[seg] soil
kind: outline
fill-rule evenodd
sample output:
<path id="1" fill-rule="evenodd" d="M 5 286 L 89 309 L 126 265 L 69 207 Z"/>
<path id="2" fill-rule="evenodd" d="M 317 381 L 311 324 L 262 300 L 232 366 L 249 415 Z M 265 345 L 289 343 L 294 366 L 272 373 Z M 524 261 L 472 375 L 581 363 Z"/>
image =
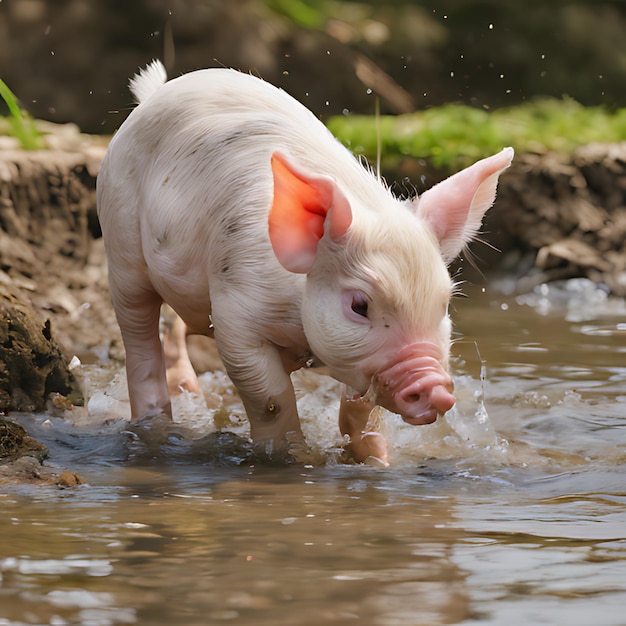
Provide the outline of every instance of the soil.
<path id="1" fill-rule="evenodd" d="M 95 211 L 95 179 L 107 142 L 82 136 L 74 126 L 55 127 L 48 139 L 48 150 L 26 152 L 19 149 L 10 138 L 0 137 L 0 342 L 0 411 L 4 417 L 0 419 L 0 484 L 31 482 L 69 487 L 81 484 L 82 480 L 72 472 L 58 472 L 42 464 L 47 455 L 44 445 L 31 438 L 21 426 L 10 420 L 10 412 L 54 411 L 72 404 L 82 405 L 82 397 L 68 365 L 75 354 L 95 358 L 102 345 L 113 352 L 121 343 L 108 298 L 104 253 Z M 116 356 L 122 358 L 121 348 Z"/>
<path id="2" fill-rule="evenodd" d="M 31 483 L 54 485 L 60 488 L 69 488 L 84 484 L 83 479 L 78 475 L 68 470 L 58 472 L 42 464 L 48 456 L 48 449 L 44 444 L 29 436 L 26 430 L 21 425 L 0 416 L 0 484 Z"/>
<path id="3" fill-rule="evenodd" d="M 555 153 L 518 155 L 510 176 L 506 174 L 502 179 L 497 202 L 497 210 L 490 214 L 485 226 L 491 243 L 503 250 L 513 250 L 515 255 L 527 257 L 534 267 L 523 276 L 524 266 L 517 268 L 519 290 L 527 290 L 535 284 L 576 277 L 586 277 L 598 283 L 603 283 L 615 295 L 626 297 L 626 143 L 613 144 L 591 144 L 578 148 L 570 155 Z"/>

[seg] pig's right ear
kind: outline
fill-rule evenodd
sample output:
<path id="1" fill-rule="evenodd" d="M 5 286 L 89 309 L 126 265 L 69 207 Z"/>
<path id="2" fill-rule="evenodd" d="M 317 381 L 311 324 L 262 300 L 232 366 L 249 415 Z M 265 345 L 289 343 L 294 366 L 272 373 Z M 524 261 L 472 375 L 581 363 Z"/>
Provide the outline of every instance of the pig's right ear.
<path id="1" fill-rule="evenodd" d="M 268 219 L 270 241 L 277 259 L 285 269 L 297 273 L 307 273 L 311 268 L 315 260 L 319 241 L 326 232 L 333 240 L 337 240 L 345 234 L 352 221 L 352 212 L 349 202 L 333 180 L 327 177 L 317 177 L 301 172 L 290 163 L 284 155 L 275 153 L 270 157 L 274 183 L 274 195 Z"/>
<path id="2" fill-rule="evenodd" d="M 441 182 L 425 192 L 413 204 L 416 214 L 427 221 L 438 239 L 444 260 L 448 263 L 452 262 L 470 240 L 478 233 L 484 215 L 494 202 L 499 175 L 510 166 L 514 153 L 513 148 L 508 147 L 495 155 L 479 161 Z"/>

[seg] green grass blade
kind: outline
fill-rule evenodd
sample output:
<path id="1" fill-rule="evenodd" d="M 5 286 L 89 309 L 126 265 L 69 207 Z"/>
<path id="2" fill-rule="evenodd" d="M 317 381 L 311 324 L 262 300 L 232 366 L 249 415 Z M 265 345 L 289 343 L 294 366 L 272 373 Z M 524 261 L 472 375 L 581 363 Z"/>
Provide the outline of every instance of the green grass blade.
<path id="1" fill-rule="evenodd" d="M 44 145 L 40 134 L 35 127 L 34 122 L 27 112 L 22 110 L 19 106 L 17 100 L 11 90 L 1 78 L 0 81 L 0 95 L 6 104 L 10 114 L 10 123 L 13 135 L 17 138 L 24 149 L 31 150 L 41 149 Z"/>

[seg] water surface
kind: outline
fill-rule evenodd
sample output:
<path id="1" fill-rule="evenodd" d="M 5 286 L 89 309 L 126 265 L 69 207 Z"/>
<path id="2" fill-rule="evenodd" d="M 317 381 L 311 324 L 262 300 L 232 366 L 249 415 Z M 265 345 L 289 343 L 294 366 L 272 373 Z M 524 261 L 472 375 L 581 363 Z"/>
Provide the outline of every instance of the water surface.
<path id="1" fill-rule="evenodd" d="M 103 626 L 122 624 L 178 625 L 235 624 L 241 626 L 316 625 L 557 624 L 608 626 L 626 625 L 626 307 L 584 281 L 571 281 L 562 289 L 542 287 L 526 297 L 503 296 L 496 288 L 468 289 L 468 298 L 455 301 L 453 314 L 460 339 L 453 347 L 453 364 L 459 400 L 456 410 L 433 426 L 413 427 L 388 414 L 383 427 L 390 443 L 391 467 L 386 469 L 341 464 L 341 440 L 336 427 L 336 384 L 309 370 L 298 377 L 300 404 L 308 446 L 301 464 L 282 466 L 259 462 L 250 455 L 241 408 L 222 374 L 202 376 L 205 398 L 181 397 L 176 401 L 177 420 L 191 429 L 173 433 L 157 461 L 125 432 L 118 419 L 128 411 L 122 372 L 105 364 L 81 368 L 90 399 L 89 410 L 76 409 L 63 419 L 49 415 L 19 415 L 20 421 L 51 447 L 51 464 L 73 467 L 89 483 L 71 491 L 33 485 L 0 487 L 0 625 L 37 624 Z"/>

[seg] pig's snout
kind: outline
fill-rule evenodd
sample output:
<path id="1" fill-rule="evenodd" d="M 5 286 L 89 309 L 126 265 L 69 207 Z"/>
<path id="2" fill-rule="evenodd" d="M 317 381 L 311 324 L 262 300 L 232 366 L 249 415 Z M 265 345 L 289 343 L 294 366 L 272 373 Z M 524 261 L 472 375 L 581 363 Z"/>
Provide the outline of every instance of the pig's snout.
<path id="1" fill-rule="evenodd" d="M 440 362 L 440 351 L 435 345 L 427 342 L 418 342 L 401 350 L 396 360 L 390 365 L 378 371 L 374 377 L 373 383 L 376 402 L 385 408 L 400 415 L 405 422 L 414 425 L 422 425 L 434 422 L 438 415 L 443 415 L 455 405 L 452 380 Z"/>
<path id="2" fill-rule="evenodd" d="M 397 403 L 400 414 L 405 422 L 414 425 L 421 425 L 433 423 L 437 419 L 438 415 L 443 415 L 453 407 L 455 403 L 455 397 L 450 393 L 450 388 L 443 385 L 437 385 L 421 393 L 410 391 L 404 393 L 400 393 Z"/>

